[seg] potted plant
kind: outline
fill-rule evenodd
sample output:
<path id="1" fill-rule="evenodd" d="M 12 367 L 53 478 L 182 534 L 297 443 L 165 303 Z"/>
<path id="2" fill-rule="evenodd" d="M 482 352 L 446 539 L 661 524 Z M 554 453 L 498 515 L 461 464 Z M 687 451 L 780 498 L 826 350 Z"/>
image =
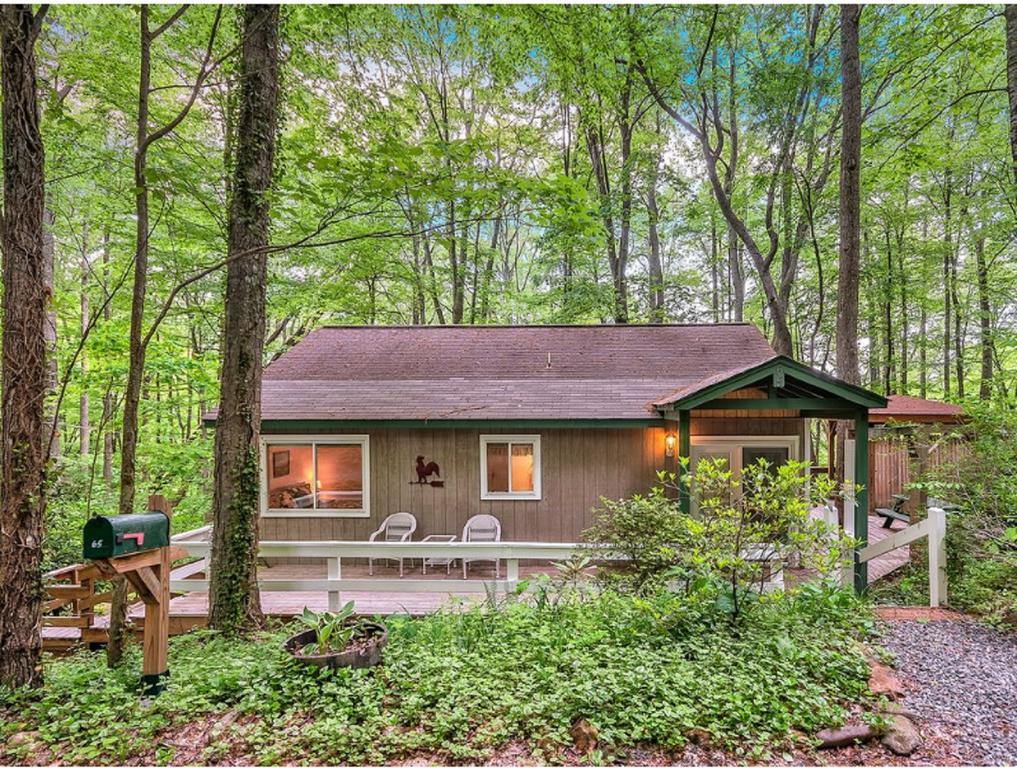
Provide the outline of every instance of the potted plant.
<path id="1" fill-rule="evenodd" d="M 381 659 L 382 649 L 387 641 L 387 630 L 384 625 L 353 616 L 355 604 L 350 600 L 336 613 L 329 612 L 317 613 L 305 607 L 299 620 L 309 628 L 290 637 L 284 644 L 284 649 L 294 658 L 303 663 L 315 666 L 331 668 L 346 667 L 363 668 L 377 665 Z"/>

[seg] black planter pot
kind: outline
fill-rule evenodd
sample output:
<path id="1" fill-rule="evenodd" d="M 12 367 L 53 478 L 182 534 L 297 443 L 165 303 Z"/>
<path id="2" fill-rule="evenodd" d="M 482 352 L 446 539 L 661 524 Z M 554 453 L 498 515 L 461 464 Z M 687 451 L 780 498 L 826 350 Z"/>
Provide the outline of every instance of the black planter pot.
<path id="1" fill-rule="evenodd" d="M 368 641 L 364 647 L 320 654 L 303 654 L 300 650 L 316 641 L 316 630 L 309 629 L 296 634 L 286 640 L 283 647 L 295 660 L 308 665 L 324 668 L 339 668 L 343 667 L 360 668 L 372 667 L 380 663 L 383 649 L 387 642 L 387 629 L 384 625 L 372 622 L 364 622 L 362 626 L 366 633 Z"/>

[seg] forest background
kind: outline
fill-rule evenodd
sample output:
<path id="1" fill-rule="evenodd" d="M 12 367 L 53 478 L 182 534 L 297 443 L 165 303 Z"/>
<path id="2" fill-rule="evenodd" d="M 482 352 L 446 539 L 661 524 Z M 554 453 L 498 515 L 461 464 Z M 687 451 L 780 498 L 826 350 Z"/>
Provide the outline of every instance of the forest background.
<path id="1" fill-rule="evenodd" d="M 321 324 L 693 322 L 753 322 L 782 350 L 811 366 L 836 373 L 841 113 L 840 15 L 834 6 L 657 6 L 286 6 L 282 15 L 282 97 L 271 211 L 266 359 L 271 359 Z M 53 261 L 53 483 L 47 511 L 47 567 L 77 560 L 80 525 L 91 513 L 116 510 L 121 494 L 125 399 L 133 363 L 139 383 L 135 509 L 149 492 L 164 494 L 176 505 L 175 530 L 199 525 L 211 507 L 212 431 L 201 426 L 201 414 L 218 404 L 229 190 L 236 137 L 238 13 L 217 6 L 151 7 L 148 85 L 140 86 L 139 10 L 128 6 L 53 6 L 36 43 L 46 167 L 47 250 Z M 877 391 L 948 399 L 984 409 L 1011 410 L 1017 396 L 1017 189 L 1011 146 L 1003 6 L 865 6 L 859 22 L 862 93 L 860 325 L 858 344 L 862 383 Z M 137 281 L 138 192 L 149 200 L 145 281 Z M 152 127 L 140 174 L 136 160 L 142 103 Z M 130 338 L 132 305 L 143 309 L 142 364 Z"/>

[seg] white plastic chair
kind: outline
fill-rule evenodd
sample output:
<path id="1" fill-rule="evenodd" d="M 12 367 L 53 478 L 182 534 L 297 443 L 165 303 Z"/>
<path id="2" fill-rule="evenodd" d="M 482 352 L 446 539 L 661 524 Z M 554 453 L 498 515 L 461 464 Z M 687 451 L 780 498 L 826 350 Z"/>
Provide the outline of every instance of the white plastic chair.
<path id="1" fill-rule="evenodd" d="M 380 538 L 385 542 L 399 542 L 410 541 L 417 526 L 416 516 L 406 512 L 397 512 L 386 517 L 379 528 L 369 536 L 369 541 L 374 542 Z M 403 558 L 387 557 L 369 558 L 369 575 L 373 576 L 373 563 L 375 559 L 398 560 L 399 564 L 400 577 L 403 577 Z"/>
<path id="2" fill-rule="evenodd" d="M 462 542 L 497 542 L 501 540 L 501 527 L 500 522 L 496 517 L 486 514 L 481 514 L 470 517 L 463 528 L 462 537 Z M 467 579 L 467 570 L 469 562 L 484 561 L 495 562 L 495 579 L 500 578 L 500 561 L 496 558 L 474 557 L 466 558 L 462 558 L 463 578 Z"/>

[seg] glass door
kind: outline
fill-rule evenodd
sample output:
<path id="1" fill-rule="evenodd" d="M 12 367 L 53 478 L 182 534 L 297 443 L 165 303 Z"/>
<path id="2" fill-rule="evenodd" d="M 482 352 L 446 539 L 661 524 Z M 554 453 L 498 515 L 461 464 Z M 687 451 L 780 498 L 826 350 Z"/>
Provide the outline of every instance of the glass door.
<path id="1" fill-rule="evenodd" d="M 788 446 L 746 446 L 741 449 L 742 453 L 741 468 L 747 467 L 757 463 L 761 459 L 765 460 L 768 465 L 768 470 L 774 472 L 790 459 Z"/>
<path id="2" fill-rule="evenodd" d="M 690 472 L 694 478 L 699 462 L 705 459 L 714 461 L 723 460 L 725 469 L 733 473 L 737 472 L 736 462 L 738 447 L 734 446 L 714 445 L 691 445 L 690 463 Z M 700 495 L 693 486 L 691 496 L 691 509 L 693 513 L 697 512 Z M 728 500 L 731 495 L 727 494 Z"/>

